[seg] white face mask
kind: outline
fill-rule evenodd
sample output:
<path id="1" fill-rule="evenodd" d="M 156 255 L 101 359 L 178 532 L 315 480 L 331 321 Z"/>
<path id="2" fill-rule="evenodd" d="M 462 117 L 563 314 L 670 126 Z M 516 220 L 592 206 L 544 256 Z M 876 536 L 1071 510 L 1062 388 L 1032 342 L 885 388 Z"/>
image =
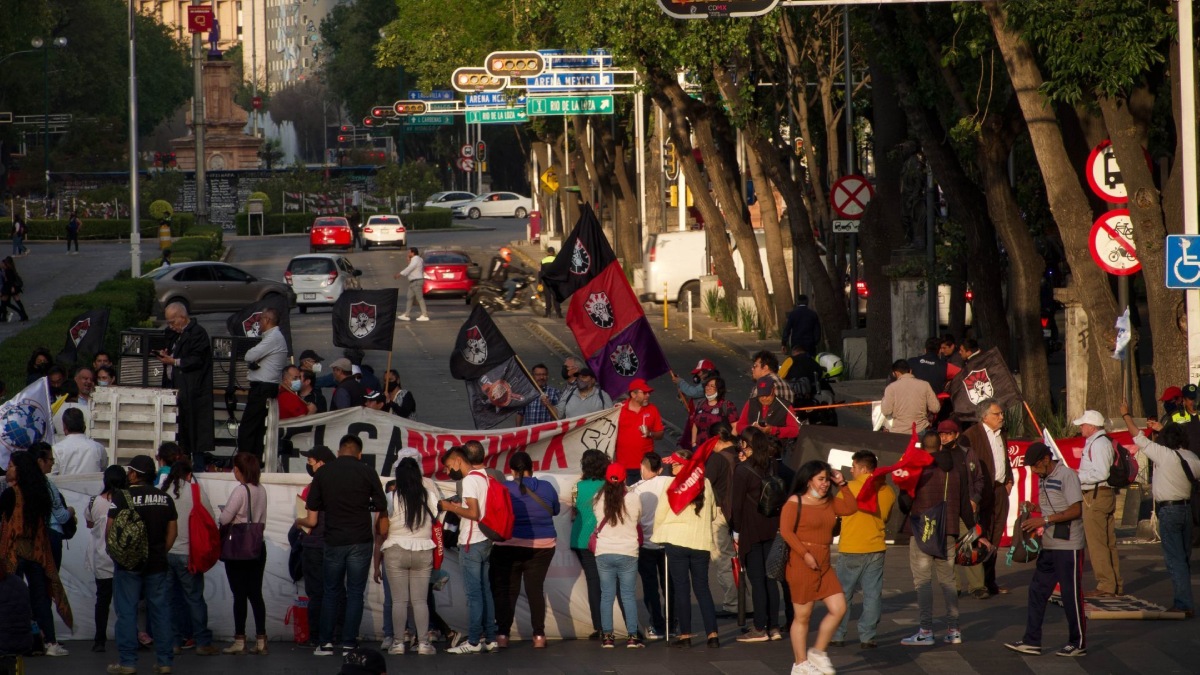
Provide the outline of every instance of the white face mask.
<path id="1" fill-rule="evenodd" d="M 297 392 L 301 390 L 302 386 L 302 380 L 297 379 L 290 382 L 290 387 L 293 392 Z"/>
<path id="2" fill-rule="evenodd" d="M 815 498 L 813 499 L 818 499 L 822 498 L 821 493 L 815 488 L 811 488 L 809 492 L 810 497 Z"/>
<path id="3" fill-rule="evenodd" d="M 706 393 L 705 398 L 710 402 L 712 402 L 716 400 L 718 396 L 718 394 L 714 393 L 710 394 Z"/>
<path id="4" fill-rule="evenodd" d="M 315 374 L 319 374 L 322 369 L 322 364 L 318 362 L 312 365 L 312 372 Z"/>
<path id="5" fill-rule="evenodd" d="M 109 382 L 107 381 L 97 381 L 97 386 L 102 387 L 104 387 L 109 386 Z"/>

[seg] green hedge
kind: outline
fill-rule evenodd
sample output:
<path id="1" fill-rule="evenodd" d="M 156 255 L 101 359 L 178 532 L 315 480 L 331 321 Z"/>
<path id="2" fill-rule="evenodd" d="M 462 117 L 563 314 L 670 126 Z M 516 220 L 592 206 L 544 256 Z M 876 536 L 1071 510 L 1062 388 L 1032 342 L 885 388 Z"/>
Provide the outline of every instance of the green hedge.
<path id="1" fill-rule="evenodd" d="M 268 235 L 305 233 L 318 216 L 310 213 L 290 214 L 268 214 L 265 219 L 264 231 Z M 452 226 L 452 213 L 446 209 L 430 209 L 401 215 L 405 227 L 410 230 L 446 229 Z M 237 234 L 244 236 L 248 234 L 248 216 L 244 213 L 236 215 L 235 219 Z M 256 218 L 254 230 L 251 235 L 259 235 L 258 222 Z"/>
<path id="2" fill-rule="evenodd" d="M 80 234 L 80 240 L 128 240 L 131 232 L 131 221 L 127 219 L 83 219 Z M 45 241 L 66 240 L 66 220 L 28 220 L 27 225 L 29 232 L 26 241 Z M 143 238 L 157 238 L 159 224 L 150 217 L 139 219 L 139 231 Z M 173 220 L 173 228 L 174 232 L 185 231 L 193 225 L 193 215 L 189 213 L 177 213 Z M 11 236 L 12 228 L 11 218 L 0 219 L 0 232 L 5 236 Z"/>
<path id="3" fill-rule="evenodd" d="M 84 312 L 99 307 L 108 307 L 110 311 L 108 328 L 105 338 L 105 349 L 116 355 L 119 348 L 119 334 L 128 328 L 140 325 L 153 314 L 154 288 L 150 280 L 128 278 L 128 270 L 123 270 L 116 279 L 100 282 L 92 292 L 58 297 L 47 316 L 0 344 L 0 377 L 6 385 L 9 396 L 23 389 L 26 377 L 25 369 L 30 355 L 37 347 L 45 347 L 56 355 L 63 347 L 67 338 L 67 331 L 75 317 Z M 92 354 L 80 354 L 80 362 L 90 362 Z M 70 368 L 76 364 L 62 364 Z"/>

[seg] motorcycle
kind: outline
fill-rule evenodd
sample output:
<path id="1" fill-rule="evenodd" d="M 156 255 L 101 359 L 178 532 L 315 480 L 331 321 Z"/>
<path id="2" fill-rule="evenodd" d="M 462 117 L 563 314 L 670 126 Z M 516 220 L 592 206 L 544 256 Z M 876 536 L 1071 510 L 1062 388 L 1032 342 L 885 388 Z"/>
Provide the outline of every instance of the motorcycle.
<path id="1" fill-rule="evenodd" d="M 497 283 L 491 280 L 482 280 L 468 293 L 468 303 L 476 305 L 481 305 L 490 312 L 501 311 L 514 311 L 527 306 L 537 311 L 541 311 L 542 300 L 537 290 L 537 284 L 533 283 L 533 277 L 520 274 L 510 274 L 508 279 L 516 283 L 516 291 L 511 301 L 505 301 L 504 297 L 506 290 L 502 283 Z"/>
<path id="2" fill-rule="evenodd" d="M 817 383 L 815 391 L 809 386 L 796 387 L 797 380 L 785 380 L 793 389 L 793 408 L 805 408 L 814 406 L 831 405 L 843 402 L 835 400 L 835 395 L 832 385 L 832 380 L 828 375 L 822 374 Z M 838 426 L 838 418 L 836 409 L 828 408 L 817 410 L 793 410 L 800 425 L 808 424 L 813 425 Z"/>

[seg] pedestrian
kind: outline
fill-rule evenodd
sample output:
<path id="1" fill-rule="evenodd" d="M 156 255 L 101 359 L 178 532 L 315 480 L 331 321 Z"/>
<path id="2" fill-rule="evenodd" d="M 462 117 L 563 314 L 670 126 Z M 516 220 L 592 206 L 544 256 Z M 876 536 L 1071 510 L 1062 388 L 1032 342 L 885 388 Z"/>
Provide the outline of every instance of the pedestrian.
<path id="1" fill-rule="evenodd" d="M 686 432 L 681 439 L 681 447 L 687 447 L 694 450 L 704 444 L 709 438 L 709 431 L 713 425 L 722 422 L 732 427 L 737 421 L 739 415 L 735 404 L 726 398 L 727 391 L 724 379 L 718 376 L 710 376 L 704 381 L 702 390 L 703 398 L 694 404 L 694 412 L 689 416 Z"/>
<path id="2" fill-rule="evenodd" d="M 549 423 L 555 420 L 554 416 L 550 413 L 550 409 L 558 405 L 561 398 L 561 392 L 555 387 L 548 384 L 549 376 L 548 367 L 542 363 L 537 363 L 530 370 L 533 380 L 542 391 L 542 396 L 533 400 L 517 414 L 517 426 L 522 426 Z"/>
<path id="3" fill-rule="evenodd" d="M 705 389 L 707 381 L 712 377 L 720 376 L 711 360 L 701 359 L 695 368 L 691 371 L 692 375 L 690 381 L 686 381 L 675 374 L 674 371 L 670 371 L 671 380 L 677 387 L 680 395 L 690 400 L 697 405 L 701 404 L 705 399 Z"/>
<path id="4" fill-rule="evenodd" d="M 740 431 L 753 426 L 770 436 L 776 437 L 784 441 L 797 438 L 799 434 L 799 425 L 796 418 L 784 401 L 779 398 L 780 385 L 770 375 L 758 378 L 752 398 L 744 405 L 735 428 Z M 788 389 L 785 384 L 782 389 Z"/>
<path id="5" fill-rule="evenodd" d="M 783 639 L 778 622 L 780 599 L 778 582 L 766 576 L 766 560 L 779 526 L 779 513 L 763 513 L 760 508 L 761 500 L 767 480 L 774 477 L 771 465 L 766 435 L 752 427 L 745 430 L 740 438 L 734 437 L 726 426 L 718 431 L 722 442 L 729 440 L 732 446 L 740 446 L 742 460 L 738 462 L 730 480 L 729 527 L 738 533 L 738 559 L 748 578 L 752 595 L 753 625 L 751 630 L 737 638 L 738 642 L 756 643 Z"/>
<path id="6" fill-rule="evenodd" d="M 52 552 L 56 568 L 61 568 L 63 542 L 65 538 L 65 529 L 69 522 L 75 521 L 76 516 L 74 508 L 67 505 L 59 489 L 53 480 L 49 477 L 55 464 L 55 458 L 52 446 L 44 442 L 35 442 L 30 446 L 28 451 L 34 456 L 47 484 L 51 494 L 51 514 L 49 520 L 49 535 Z"/>
<path id="7" fill-rule="evenodd" d="M 810 354 L 815 354 L 821 338 L 821 324 L 818 314 L 808 307 L 808 295 L 800 294 L 797 298 L 797 303 L 793 310 L 788 313 L 784 329 L 781 335 L 783 348 L 786 352 L 792 345 L 800 345 Z"/>
<path id="8" fill-rule="evenodd" d="M 1085 597 L 1091 596 L 1106 597 L 1123 594 L 1123 581 L 1121 577 L 1115 529 L 1115 491 L 1107 482 L 1114 464 L 1115 452 L 1113 444 L 1106 432 L 1104 415 L 1094 410 L 1088 410 L 1071 423 L 1079 428 L 1085 440 L 1077 473 L 1083 495 L 1082 519 L 1088 555 L 1096 582 L 1095 590 L 1084 593 Z"/>
<path id="9" fill-rule="evenodd" d="M 964 363 L 958 347 L 958 342 L 953 334 L 947 333 L 942 335 L 938 355 L 946 360 L 949 367 L 948 376 L 952 378 L 960 371 Z"/>
<path id="10" fill-rule="evenodd" d="M 26 385 L 31 384 L 39 379 L 46 377 L 52 364 L 53 358 L 49 350 L 44 347 L 37 347 L 30 355 L 26 369 Z M 4 266 L 0 263 L 0 272 Z"/>
<path id="11" fill-rule="evenodd" d="M 415 634 L 420 642 L 416 650 L 419 655 L 435 655 L 436 650 L 429 640 L 429 609 L 426 598 L 433 569 L 435 544 L 432 537 L 437 507 L 436 491 L 424 480 L 417 459 L 406 457 L 397 462 L 395 489 L 389 502 L 388 520 L 387 531 L 380 546 L 389 586 L 395 594 L 392 608 L 393 626 L 403 626 L 410 609 L 413 616 Z M 408 645 L 403 640 L 393 642 L 388 651 L 391 655 L 404 654 Z"/>
<path id="12" fill-rule="evenodd" d="M 317 656 L 329 656 L 335 653 L 333 638 L 337 608 L 344 602 L 344 618 L 342 624 L 342 644 L 345 649 L 353 649 L 357 640 L 363 611 L 364 594 L 372 560 L 374 535 L 370 513 L 386 513 L 387 505 L 379 477 L 371 465 L 361 461 L 363 442 L 356 436 L 347 434 L 340 439 L 337 458 L 316 472 L 306 500 L 306 510 L 325 513 L 324 551 L 323 562 L 324 592 L 318 646 L 312 653 Z"/>
<path id="13" fill-rule="evenodd" d="M 185 456 L 182 450 L 178 444 L 171 441 L 165 441 L 159 445 L 155 456 L 157 469 L 154 481 L 154 485 L 160 489 L 164 489 L 168 477 L 174 464 Z"/>
<path id="14" fill-rule="evenodd" d="M 28 588 L 20 577 L 7 571 L 4 565 L 0 565 L 0 653 L 17 655 L 29 653 L 35 646 L 32 632 L 33 617 Z"/>
<path id="15" fill-rule="evenodd" d="M 896 379 L 885 387 L 880 408 L 884 417 L 891 421 L 886 430 L 899 434 L 911 434 L 915 427 L 916 433 L 921 433 L 930 426 L 931 421 L 941 409 L 941 403 L 928 382 L 914 377 L 908 361 L 899 358 L 892 365 L 892 375 Z"/>
<path id="16" fill-rule="evenodd" d="M 552 290 L 549 285 L 542 283 L 545 309 L 543 317 L 548 319 L 552 304 L 558 318 L 563 318 L 560 301 Z M 546 255 L 539 261 L 543 270 L 547 264 L 554 262 L 556 257 L 555 248 L 551 246 L 547 248 Z M 540 270 L 538 276 L 540 283 L 542 274 Z"/>
<path id="17" fill-rule="evenodd" d="M 813 459 L 799 468 L 789 497 L 782 508 L 779 530 L 790 549 L 786 569 L 786 576 L 794 612 L 790 633 L 794 663 L 791 671 L 793 675 L 820 673 L 831 675 L 835 672 L 826 650 L 846 610 L 846 600 L 837 577 L 831 566 L 830 551 L 836 518 L 853 515 L 857 509 L 855 499 L 840 471 L 833 469 L 825 462 Z M 817 636 L 811 649 L 807 649 L 809 625 L 814 603 L 821 600 L 827 611 L 818 628 Z"/>
<path id="18" fill-rule="evenodd" d="M 91 652 L 105 652 L 107 631 L 110 608 L 112 604 L 114 563 L 106 550 L 107 515 L 116 491 L 127 489 L 128 481 L 125 470 L 119 466 L 113 465 L 104 470 L 101 493 L 91 498 L 85 516 L 85 522 L 91 534 L 85 557 L 86 565 L 92 572 L 95 579 L 96 597 L 94 616 L 95 634 Z"/>
<path id="19" fill-rule="evenodd" d="M 76 212 L 72 211 L 66 224 L 67 248 L 67 255 L 72 254 L 71 247 L 73 242 L 75 247 L 74 254 L 78 254 L 79 250 L 79 234 L 82 224 Z"/>
<path id="20" fill-rule="evenodd" d="M 214 445 L 212 348 L 207 331 L 194 319 L 190 317 L 186 306 L 179 302 L 169 304 L 165 310 L 167 325 L 166 335 L 169 346 L 156 354 L 163 366 L 163 387 L 176 389 L 178 427 L 175 439 L 191 457 L 194 472 L 203 472 L 206 467 L 205 455 Z"/>
<path id="21" fill-rule="evenodd" d="M 261 541 L 263 530 L 248 535 L 259 538 L 260 555 L 252 559 L 224 560 L 225 571 L 233 599 L 234 631 L 233 645 L 220 651 L 225 654 L 268 654 L 263 580 L 266 561 L 266 548 Z M 219 525 L 223 529 L 233 525 L 266 523 L 268 493 L 260 484 L 261 465 L 259 458 L 248 452 L 238 452 L 234 457 L 234 477 L 240 484 L 234 488 L 220 514 Z M 256 630 L 256 639 L 253 647 L 247 648 L 246 638 L 247 603 L 252 608 Z"/>
<path id="22" fill-rule="evenodd" d="M 647 641 L 657 641 L 667 634 L 662 593 L 666 583 L 666 564 L 663 546 L 653 541 L 654 521 L 660 496 L 664 494 L 672 479 L 671 475 L 661 475 L 665 464 L 657 452 L 650 451 L 644 455 L 641 466 L 642 480 L 631 488 L 641 502 L 640 524 L 643 536 L 638 553 L 638 572 L 642 583 L 643 601 L 647 611 L 647 618 L 643 635 Z"/>
<path id="23" fill-rule="evenodd" d="M 55 626 L 50 607 L 52 601 L 59 615 L 69 628 L 73 627 L 73 618 L 67 595 L 51 550 L 48 522 L 52 511 L 52 499 L 49 485 L 34 455 L 29 452 L 16 452 L 11 456 L 6 473 L 7 489 L 0 493 L 0 560 L 5 572 L 23 579 L 28 588 L 29 605 L 44 640 L 46 656 L 65 656 L 70 653 L 56 640 Z"/>
<path id="24" fill-rule="evenodd" d="M 584 576 L 593 631 L 588 638 L 592 640 L 599 640 L 601 633 L 600 598 L 600 582 L 594 554 L 589 548 L 590 536 L 596 529 L 598 521 L 593 505 L 596 495 L 603 486 L 609 459 L 603 451 L 589 448 L 580 458 L 581 474 L 572 491 L 569 505 L 575 509 L 571 527 L 570 546 L 578 560 Z"/>
<path id="25" fill-rule="evenodd" d="M 208 608 L 204 597 L 205 577 L 203 572 L 195 573 L 189 572 L 190 558 L 190 530 L 189 525 L 193 509 L 202 508 L 211 515 L 215 512 L 193 473 L 190 462 L 186 457 L 182 457 L 172 466 L 163 489 L 175 503 L 178 522 L 182 523 L 177 529 L 177 536 L 167 555 L 171 586 L 182 596 L 183 606 L 174 606 L 175 648 L 185 648 L 184 636 L 190 636 L 196 649 L 196 655 L 215 655 L 221 653 L 213 644 L 213 635 L 208 626 Z M 194 494 L 200 494 L 199 503 L 194 498 Z"/>
<path id="26" fill-rule="evenodd" d="M 331 371 L 336 385 L 330 404 L 330 410 L 338 410 L 363 406 L 366 388 L 353 376 L 353 366 L 349 359 L 343 357 L 335 360 L 331 365 Z"/>
<path id="27" fill-rule="evenodd" d="M 500 649 L 495 637 L 495 606 L 490 584 L 490 555 L 494 545 L 478 524 L 487 511 L 488 475 L 484 470 L 486 457 L 482 445 L 475 443 L 449 452 L 445 464 L 452 476 L 461 475 L 462 485 L 462 503 L 442 499 L 438 504 L 441 509 L 458 516 L 463 521 L 459 534 L 460 561 L 469 617 L 468 641 L 446 651 L 453 654 L 468 654 L 494 651 Z"/>
<path id="28" fill-rule="evenodd" d="M 920 355 L 911 357 L 907 359 L 913 378 L 927 382 L 936 394 L 942 393 L 951 378 L 948 371 L 949 365 L 939 352 L 942 344 L 942 339 L 935 336 L 927 339 L 925 343 L 925 352 Z"/>
<path id="29" fill-rule="evenodd" d="M 980 354 L 981 350 L 977 341 L 973 338 L 967 338 L 963 339 L 959 345 L 958 354 L 962 361 L 964 367 L 970 359 Z"/>
<path id="30" fill-rule="evenodd" d="M 960 429 L 959 425 L 951 419 L 945 419 L 938 423 L 937 430 L 941 451 L 950 453 L 953 459 L 954 466 L 967 475 L 966 489 L 969 496 L 970 507 L 978 523 L 978 509 L 985 486 L 990 486 L 990 480 L 985 480 L 985 476 L 974 449 L 966 445 L 959 445 Z M 970 571 L 974 566 L 963 566 L 955 565 L 955 579 L 958 597 L 969 593 L 972 584 Z M 964 520 L 960 517 L 960 532 L 969 530 Z"/>
<path id="31" fill-rule="evenodd" d="M 780 364 L 776 355 L 770 351 L 762 350 L 753 355 L 751 367 L 751 375 L 756 384 L 755 390 L 750 393 L 751 397 L 757 396 L 757 383 L 761 378 L 769 378 L 775 386 L 774 395 L 790 408 L 793 403 L 793 396 L 791 387 L 784 382 L 778 373 Z"/>
<path id="32" fill-rule="evenodd" d="M 588 367 L 581 367 L 576 373 L 575 386 L 564 392 L 557 407 L 560 418 L 571 418 L 605 410 L 614 406 L 611 397 L 603 390 L 597 386 L 594 372 Z"/>
<path id="33" fill-rule="evenodd" d="M 1064 462 L 1057 460 L 1044 443 L 1034 442 L 1025 450 L 1024 465 L 1039 477 L 1039 509 L 1042 515 L 1022 521 L 1022 529 L 1028 533 L 1043 530 L 1035 570 L 1029 586 L 1026 627 L 1022 640 L 1005 644 L 1006 648 L 1023 654 L 1040 655 L 1043 638 L 1042 626 L 1048 601 L 1055 590 L 1059 591 L 1068 626 L 1068 643 L 1056 652 L 1056 656 L 1077 657 L 1086 656 L 1086 617 L 1083 610 L 1082 577 L 1085 531 L 1082 518 L 1083 498 L 1079 476 Z M 1190 526 L 1190 510 L 1186 504 L 1181 508 Z M 1129 417 L 1131 432 L 1140 434 Z M 1187 592 L 1190 599 L 1190 581 Z"/>
<path id="34" fill-rule="evenodd" d="M 887 484 L 880 486 L 876 496 L 879 511 L 873 512 L 862 510 L 843 518 L 835 570 L 846 600 L 847 610 L 833 636 L 831 644 L 840 647 L 844 645 L 850 618 L 849 607 L 857 590 L 862 589 L 862 610 L 857 626 L 860 649 L 872 649 L 877 647 L 875 637 L 882 610 L 882 598 L 886 542 L 886 526 L 897 495 Z M 851 479 L 847 486 L 856 498 L 877 467 L 877 457 L 871 451 L 861 450 L 852 455 Z"/>
<path id="35" fill-rule="evenodd" d="M 495 544 L 491 557 L 492 585 L 495 601 L 497 624 L 497 644 L 506 649 L 523 584 L 529 607 L 534 648 L 546 648 L 546 598 L 544 582 L 554 556 L 557 536 L 554 520 L 561 508 L 558 494 L 553 484 L 533 476 L 534 462 L 528 453 L 519 450 L 511 456 L 508 467 L 513 479 L 503 482 L 512 497 L 514 524 L 512 538 Z"/>
<path id="36" fill-rule="evenodd" d="M 605 482 L 594 499 L 593 508 L 602 517 L 593 536 L 591 547 L 595 555 L 601 590 L 600 607 L 602 639 L 602 648 L 610 649 L 615 647 L 613 605 L 619 591 L 622 600 L 621 605 L 627 632 L 626 647 L 632 649 L 644 647 L 639 635 L 636 597 L 637 561 L 639 542 L 639 521 L 641 514 L 641 502 L 639 496 L 625 486 L 627 470 L 624 464 L 613 462 L 606 469 Z"/>
<path id="37" fill-rule="evenodd" d="M 12 242 L 13 246 L 12 255 L 17 256 L 27 255 L 29 251 L 25 246 L 23 242 L 27 235 L 28 229 L 25 218 L 22 214 L 14 214 L 13 219 Z"/>
<path id="38" fill-rule="evenodd" d="M 673 613 L 678 619 L 677 639 L 670 643 L 672 647 L 687 648 L 692 644 L 692 596 L 696 597 L 709 648 L 719 648 L 718 628 L 714 602 L 709 585 L 709 566 L 714 547 L 712 524 L 716 516 L 715 496 L 711 483 L 704 475 L 704 469 L 698 467 L 698 472 L 704 488 L 695 490 L 695 497 L 676 513 L 667 497 L 667 491 L 660 495 L 656 510 L 653 537 L 655 542 L 663 545 L 668 566 Z M 685 462 L 692 458 L 692 451 L 681 449 L 674 454 Z"/>
<path id="39" fill-rule="evenodd" d="M 312 641 L 319 641 L 324 594 L 325 513 L 305 508 L 305 515 L 297 518 L 293 524 L 301 529 L 302 566 L 304 590 L 308 600 L 309 643 L 301 646 L 316 647 L 321 644 L 312 645 Z M 300 454 L 306 458 L 306 469 L 310 477 L 315 478 L 316 473 L 323 467 L 335 461 L 335 454 L 326 446 L 318 445 Z M 340 644 L 342 621 L 345 614 L 345 598 L 336 609 L 332 643 Z M 302 490 L 299 496 L 306 503 L 314 480 Z"/>
<path id="40" fill-rule="evenodd" d="M 154 486 L 155 462 L 149 455 L 137 455 L 131 459 L 127 467 L 128 489 L 117 492 L 108 516 L 107 528 L 111 529 L 121 510 L 134 509 L 142 521 L 148 546 L 146 562 L 137 570 L 126 569 L 117 561 L 114 573 L 114 596 L 117 618 L 115 635 L 119 652 L 119 663 L 108 666 L 108 672 L 113 675 L 135 675 L 139 637 L 136 623 L 138 602 L 144 597 L 150 625 L 154 634 L 155 672 L 169 673 L 173 663 L 174 634 L 170 610 L 170 579 L 167 555 L 177 535 L 177 513 L 172 499 L 164 492 Z"/>
<path id="41" fill-rule="evenodd" d="M 1192 500 L 1199 497 L 1194 493 L 1195 477 L 1200 475 L 1200 458 L 1188 446 L 1187 434 L 1182 425 L 1171 423 L 1163 425 L 1155 421 L 1148 421 L 1148 426 L 1158 432 L 1155 441 L 1150 441 L 1134 424 L 1127 401 L 1121 405 L 1122 418 L 1136 445 L 1153 464 L 1151 487 L 1166 566 L 1173 586 L 1173 602 L 1169 611 L 1183 613 L 1188 619 L 1196 615 L 1191 586 L 1190 554 L 1192 543 Z"/>
<path id="42" fill-rule="evenodd" d="M 988 540 L 999 543 L 1004 534 L 1007 522 L 1010 494 L 1014 484 L 1012 467 L 1008 457 L 1008 438 L 1003 429 L 1004 415 L 1003 409 L 995 399 L 985 399 L 976 406 L 976 416 L 979 422 L 968 429 L 959 437 L 959 444 L 974 449 L 984 481 L 977 512 L 977 520 Z M 992 556 L 981 564 L 965 568 L 972 594 L 978 599 L 984 599 L 999 594 L 1007 594 L 1008 590 L 999 586 L 996 580 L 995 568 L 997 556 Z M 974 342 L 969 339 L 963 343 Z"/>
<path id="43" fill-rule="evenodd" d="M 641 480 L 640 469 L 641 460 L 645 453 L 654 450 L 654 441 L 663 437 L 664 429 L 661 415 L 657 408 L 649 399 L 653 390 L 644 379 L 636 378 L 628 386 L 628 397 L 619 407 L 618 426 L 615 444 L 615 462 L 625 467 L 627 476 L 626 484 L 631 485 Z"/>
<path id="44" fill-rule="evenodd" d="M 103 446 L 86 435 L 86 428 L 83 411 L 77 408 L 68 408 L 62 415 L 65 437 L 54 444 L 53 448 L 56 461 L 50 475 L 68 475 L 84 473 L 98 473 L 103 471 L 106 457 L 106 452 Z"/>
<path id="45" fill-rule="evenodd" d="M 15 310 L 21 316 L 20 321 L 28 321 L 29 317 L 21 300 L 21 295 L 23 291 L 23 281 L 16 269 L 14 260 L 9 256 L 0 261 L 0 269 L 3 273 L 3 285 L 0 289 L 0 307 Z"/>
<path id="46" fill-rule="evenodd" d="M 738 586 L 734 580 L 733 569 L 735 554 L 733 534 L 735 530 L 730 521 L 734 501 L 739 497 L 733 487 L 734 477 L 739 460 L 740 443 L 728 423 L 719 421 L 710 425 L 705 434 L 706 437 L 717 437 L 716 444 L 705 464 L 704 476 L 711 484 L 714 496 L 714 516 L 711 522 L 715 550 L 711 564 L 722 592 L 721 606 L 718 610 L 717 618 L 734 618 L 738 610 Z"/>
<path id="47" fill-rule="evenodd" d="M 424 282 L 424 262 L 419 253 L 419 249 L 411 246 L 408 250 L 408 265 L 394 275 L 394 280 L 403 277 L 407 280 L 406 303 L 405 311 L 401 314 L 397 315 L 397 319 L 404 321 L 410 321 L 409 314 L 415 301 L 420 307 L 421 312 L 416 321 L 429 321 L 425 302 L 423 286 Z"/>
<path id="48" fill-rule="evenodd" d="M 267 407 L 278 395 L 280 379 L 287 364 L 289 350 L 282 331 L 279 327 L 280 318 L 277 310 L 270 308 L 261 311 L 259 322 L 261 340 L 245 353 L 245 360 L 249 371 L 248 375 L 249 389 L 241 423 L 238 427 L 237 452 L 246 452 L 256 457 L 262 466 L 264 450 L 264 436 L 266 432 Z"/>
<path id="49" fill-rule="evenodd" d="M 362 248 L 364 241 L 362 230 L 362 222 L 361 213 L 358 207 L 354 206 L 347 216 L 347 220 L 351 228 L 355 246 Z"/>

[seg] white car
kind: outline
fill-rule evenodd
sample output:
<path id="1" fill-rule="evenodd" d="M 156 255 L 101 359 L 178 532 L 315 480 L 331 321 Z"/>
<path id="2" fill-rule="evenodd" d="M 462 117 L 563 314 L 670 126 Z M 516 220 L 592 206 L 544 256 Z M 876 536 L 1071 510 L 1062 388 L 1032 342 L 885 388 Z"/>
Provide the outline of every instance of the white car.
<path id="1" fill-rule="evenodd" d="M 479 196 L 474 199 L 454 208 L 454 217 L 476 219 L 482 217 L 506 217 L 525 218 L 532 209 L 532 199 L 510 192 L 490 192 Z"/>
<path id="2" fill-rule="evenodd" d="M 372 245 L 394 245 L 402 248 L 406 247 L 406 229 L 398 215 L 371 215 L 361 229 L 363 251 L 370 249 Z"/>
<path id="3" fill-rule="evenodd" d="M 343 256 L 332 254 L 306 254 L 294 257 L 289 263 L 284 275 L 284 280 L 294 291 L 297 305 L 301 313 L 305 313 L 309 306 L 327 305 L 332 306 L 346 289 L 360 289 L 361 270 L 357 269 Z"/>
<path id="4" fill-rule="evenodd" d="M 436 192 L 428 198 L 424 203 L 424 208 L 437 208 L 452 209 L 476 198 L 475 193 L 461 191 Z"/>

